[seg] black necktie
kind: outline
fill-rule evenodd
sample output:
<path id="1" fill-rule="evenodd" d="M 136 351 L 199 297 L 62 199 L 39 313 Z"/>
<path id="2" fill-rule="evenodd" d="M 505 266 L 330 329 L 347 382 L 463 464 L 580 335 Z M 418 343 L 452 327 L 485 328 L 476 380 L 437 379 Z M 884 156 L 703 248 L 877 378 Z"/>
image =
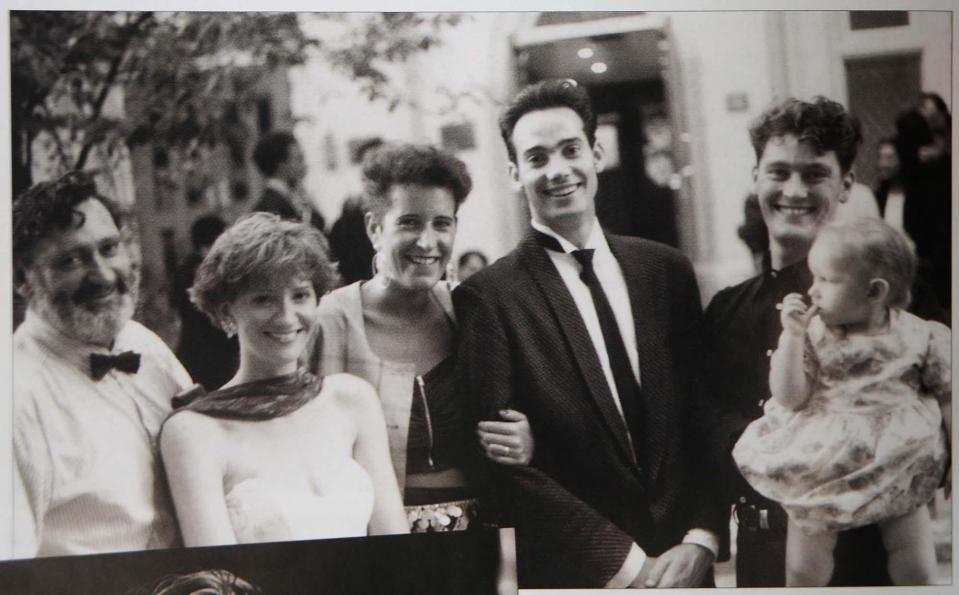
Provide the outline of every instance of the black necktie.
<path id="1" fill-rule="evenodd" d="M 572 255 L 580 264 L 582 268 L 580 278 L 590 291 L 604 340 L 614 381 L 625 421 L 629 429 L 638 463 L 642 464 L 642 454 L 641 442 L 644 436 L 643 405 L 639 385 L 632 370 L 624 341 L 620 332 L 612 309 L 593 267 L 592 261 L 594 253 L 592 249 L 573 250 Z"/>
<path id="2" fill-rule="evenodd" d="M 624 342 L 611 307 L 604 291 L 594 271 L 592 261 L 594 250 L 590 249 L 574 250 L 571 254 L 582 266 L 580 278 L 589 289 L 599 321 L 623 415 L 631 436 L 634 450 L 637 456 L 637 461 L 641 466 L 643 461 L 641 444 L 644 434 L 643 404 L 640 388 L 631 367 Z M 564 252 L 558 240 L 551 236 L 534 230 L 536 241 L 546 249 L 558 252 Z"/>
<path id="3" fill-rule="evenodd" d="M 109 370 L 113 369 L 132 374 L 138 371 L 140 364 L 140 354 L 131 351 L 128 351 L 114 355 L 95 353 L 90 354 L 91 377 L 95 380 L 99 380 L 103 378 Z"/>

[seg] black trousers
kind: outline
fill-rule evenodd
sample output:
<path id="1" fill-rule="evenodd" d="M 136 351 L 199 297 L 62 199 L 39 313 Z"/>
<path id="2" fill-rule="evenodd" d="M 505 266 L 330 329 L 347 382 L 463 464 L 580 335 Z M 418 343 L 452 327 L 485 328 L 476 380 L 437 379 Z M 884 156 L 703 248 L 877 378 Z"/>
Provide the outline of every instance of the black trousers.
<path id="1" fill-rule="evenodd" d="M 876 524 L 839 533 L 835 554 L 835 570 L 829 586 L 891 586 L 892 582 L 887 571 L 886 552 L 882 544 L 880 533 Z M 786 528 L 759 529 L 751 530 L 740 526 L 737 538 L 736 571 L 736 587 L 781 587 L 785 585 Z"/>

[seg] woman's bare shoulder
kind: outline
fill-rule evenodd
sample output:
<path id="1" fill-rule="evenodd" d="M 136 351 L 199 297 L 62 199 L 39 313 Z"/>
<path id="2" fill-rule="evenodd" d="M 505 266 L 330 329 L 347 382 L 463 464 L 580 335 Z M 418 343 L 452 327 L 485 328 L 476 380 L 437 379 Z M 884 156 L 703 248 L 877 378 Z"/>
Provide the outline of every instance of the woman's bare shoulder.
<path id="1" fill-rule="evenodd" d="M 222 426 L 218 419 L 190 410 L 182 410 L 173 414 L 164 422 L 160 436 L 160 446 L 167 450 L 172 447 L 189 448 L 200 446 L 207 446 L 220 442 L 222 433 Z"/>
<path id="2" fill-rule="evenodd" d="M 359 414 L 371 408 L 379 410 L 380 406 L 378 397 L 374 388 L 370 383 L 363 379 L 347 373 L 336 373 L 323 378 L 323 392 L 328 395 L 328 399 L 338 406 L 355 413 Z"/>

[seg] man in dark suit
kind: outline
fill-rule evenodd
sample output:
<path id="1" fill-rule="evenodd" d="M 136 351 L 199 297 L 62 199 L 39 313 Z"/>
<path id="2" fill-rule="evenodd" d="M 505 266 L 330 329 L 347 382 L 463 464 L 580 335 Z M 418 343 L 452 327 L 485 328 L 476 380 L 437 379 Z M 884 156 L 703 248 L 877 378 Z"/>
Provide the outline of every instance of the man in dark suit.
<path id="1" fill-rule="evenodd" d="M 777 346 L 782 327 L 777 306 L 788 293 L 806 293 L 813 281 L 805 259 L 819 228 L 833 218 L 838 204 L 845 201 L 855 180 L 852 165 L 862 138 L 859 122 L 838 103 L 821 97 L 810 103 L 791 98 L 771 106 L 750 127 L 750 136 L 757 159 L 753 174 L 759 208 L 769 237 L 760 275 L 719 292 L 711 301 L 705 312 L 709 352 L 707 377 L 720 410 L 718 429 L 723 459 L 721 476 L 738 524 L 736 572 L 738 587 L 785 587 L 786 514 L 782 507 L 755 492 L 738 472 L 730 452 L 747 425 L 763 414 L 763 406 L 769 398 L 769 358 Z M 835 555 L 837 561 L 832 585 L 891 585 L 886 569 L 885 554 L 877 527 L 869 526 L 840 533 Z"/>
<path id="2" fill-rule="evenodd" d="M 499 409 L 514 408 L 528 414 L 536 446 L 529 466 L 490 465 L 483 502 L 495 510 L 501 525 L 515 526 L 520 588 L 568 587 L 697 586 L 709 581 L 723 516 L 718 495 L 708 487 L 709 417 L 703 409 L 699 372 L 701 308 L 697 286 L 689 261 L 674 249 L 646 240 L 605 235 L 595 217 L 595 198 L 603 148 L 595 140 L 596 121 L 586 91 L 571 80 L 552 80 L 523 89 L 505 110 L 499 124 L 510 157 L 509 172 L 526 196 L 532 216 L 532 229 L 513 252 L 465 281 L 452 295 L 460 323 L 459 382 L 480 420 L 497 419 Z M 508 455 L 507 446 L 486 446 L 489 455 Z"/>
<path id="3" fill-rule="evenodd" d="M 265 180 L 265 187 L 259 200 L 252 210 L 274 213 L 285 219 L 310 222 L 322 232 L 325 228 L 325 222 L 322 216 L 312 205 L 301 187 L 301 183 L 306 174 L 306 166 L 302 150 L 292 133 L 285 131 L 271 131 L 261 138 L 254 149 L 253 159 Z"/>

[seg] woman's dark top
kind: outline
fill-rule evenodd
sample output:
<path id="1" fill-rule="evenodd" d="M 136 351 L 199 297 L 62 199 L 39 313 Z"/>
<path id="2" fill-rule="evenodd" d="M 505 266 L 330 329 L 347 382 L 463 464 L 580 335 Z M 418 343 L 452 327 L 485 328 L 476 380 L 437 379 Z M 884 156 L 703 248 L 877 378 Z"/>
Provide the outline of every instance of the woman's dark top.
<path id="1" fill-rule="evenodd" d="M 407 475 L 437 472 L 462 466 L 465 448 L 465 441 L 472 438 L 473 434 L 467 431 L 462 408 L 455 395 L 455 357 L 449 356 L 424 374 L 414 379 L 413 396 L 407 446 Z"/>

